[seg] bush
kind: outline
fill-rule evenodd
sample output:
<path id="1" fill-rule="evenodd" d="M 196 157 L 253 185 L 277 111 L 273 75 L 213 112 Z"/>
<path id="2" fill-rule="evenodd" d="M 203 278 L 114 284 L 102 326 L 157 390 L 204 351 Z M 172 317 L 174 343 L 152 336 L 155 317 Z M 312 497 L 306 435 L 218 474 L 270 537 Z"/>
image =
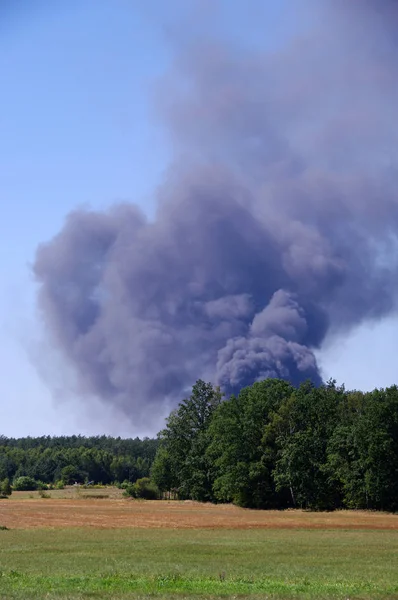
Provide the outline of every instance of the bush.
<path id="1" fill-rule="evenodd" d="M 0 497 L 6 497 L 11 495 L 12 491 L 12 490 L 9 479 L 7 478 L 0 482 Z"/>
<path id="2" fill-rule="evenodd" d="M 49 488 L 49 486 L 45 483 L 41 481 L 38 481 L 36 482 L 37 486 L 37 490 L 48 490 Z"/>
<path id="3" fill-rule="evenodd" d="M 13 490 L 16 491 L 33 491 L 37 490 L 38 486 L 38 482 L 36 482 L 36 480 L 31 477 L 27 476 L 21 476 L 14 480 L 13 485 Z"/>
<path id="4" fill-rule="evenodd" d="M 126 486 L 122 489 L 124 490 L 122 495 L 126 498 L 131 497 L 136 497 L 135 488 L 134 489 L 134 484 L 131 483 Z"/>
<path id="5" fill-rule="evenodd" d="M 65 487 L 64 482 L 62 480 L 55 482 L 54 488 L 58 490 L 63 490 Z"/>
<path id="6" fill-rule="evenodd" d="M 147 476 L 143 478 L 139 479 L 133 484 L 131 484 L 126 487 L 124 495 L 142 499 L 153 500 L 158 499 L 159 495 L 159 491 L 157 487 L 151 481 Z"/>
<path id="7" fill-rule="evenodd" d="M 40 497 L 43 498 L 47 499 L 51 498 L 51 495 L 45 491 L 41 489 L 39 489 L 39 493 L 38 491 Z"/>

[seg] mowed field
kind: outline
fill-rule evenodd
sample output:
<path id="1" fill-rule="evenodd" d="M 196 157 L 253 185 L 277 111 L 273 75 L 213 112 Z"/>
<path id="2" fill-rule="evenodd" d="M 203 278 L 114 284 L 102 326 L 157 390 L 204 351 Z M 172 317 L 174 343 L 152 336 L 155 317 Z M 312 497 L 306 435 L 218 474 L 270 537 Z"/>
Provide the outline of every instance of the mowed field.
<path id="1" fill-rule="evenodd" d="M 16 493 L 10 498 L 0 502 L 0 525 L 8 529 L 0 529 L 0 598 L 104 598 L 108 599 L 143 598 L 291 598 L 398 599 L 398 516 L 382 513 L 342 511 L 331 513 L 313 513 L 302 511 L 252 511 L 231 506 L 172 501 L 138 501 L 123 499 L 119 490 L 70 490 L 50 491 L 51 498 L 41 498 L 35 493 Z"/>
<path id="2" fill-rule="evenodd" d="M 70 488 L 66 490 L 54 491 L 49 492 L 50 498 L 40 498 L 37 492 L 16 492 L 10 499 L 0 502 L 0 525 L 4 525 L 12 529 L 51 528 L 72 528 L 81 527 L 105 529 L 128 528 L 217 529 L 358 529 L 396 530 L 398 536 L 398 515 L 384 513 L 361 511 L 312 512 L 295 510 L 277 511 L 260 511 L 245 509 L 225 504 L 203 504 L 190 501 L 144 501 L 123 499 L 120 490 L 82 490 L 78 492 Z"/>

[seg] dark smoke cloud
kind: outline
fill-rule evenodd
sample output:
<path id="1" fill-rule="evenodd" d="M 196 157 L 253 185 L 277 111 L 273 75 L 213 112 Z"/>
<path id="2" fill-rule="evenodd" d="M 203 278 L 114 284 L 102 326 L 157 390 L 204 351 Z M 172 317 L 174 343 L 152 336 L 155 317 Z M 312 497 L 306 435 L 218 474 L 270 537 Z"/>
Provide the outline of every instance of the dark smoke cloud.
<path id="1" fill-rule="evenodd" d="M 71 214 L 59 235 L 38 249 L 34 271 L 40 285 L 39 303 L 50 338 L 77 372 L 80 393 L 100 397 L 137 421 L 161 412 L 166 401 L 176 403 L 198 376 L 213 380 L 229 392 L 271 375 L 299 382 L 307 378 L 322 381 L 314 355 L 327 335 L 343 333 L 365 320 L 379 318 L 397 308 L 396 270 L 398 209 L 397 194 L 398 89 L 397 60 L 398 8 L 394 0 L 318 0 L 313 4 L 313 26 L 310 33 L 304 28 L 278 52 L 246 51 L 216 38 L 180 47 L 172 73 L 162 83 L 157 106 L 169 131 L 176 158 L 160 191 L 157 217 L 150 222 L 136 206 L 125 204 L 104 212 L 78 210 Z"/>

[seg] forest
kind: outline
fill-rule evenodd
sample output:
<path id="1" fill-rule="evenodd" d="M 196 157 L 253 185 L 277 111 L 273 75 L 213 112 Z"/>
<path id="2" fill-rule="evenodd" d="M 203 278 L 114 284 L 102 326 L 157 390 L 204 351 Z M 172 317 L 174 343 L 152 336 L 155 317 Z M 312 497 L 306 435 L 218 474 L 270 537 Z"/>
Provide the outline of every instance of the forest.
<path id="1" fill-rule="evenodd" d="M 231 503 L 247 508 L 278 509 L 297 507 L 315 510 L 332 510 L 340 508 L 370 509 L 392 511 L 398 510 L 398 386 L 367 392 L 349 391 L 332 380 L 318 387 L 307 381 L 297 387 L 282 379 L 265 379 L 241 390 L 238 395 L 225 399 L 219 389 L 201 380 L 196 382 L 189 397 L 183 400 L 169 416 L 163 429 L 155 439 L 117 439 L 104 436 L 87 438 L 79 436 L 12 439 L 0 436 L 0 480 L 7 478 L 12 481 L 21 476 L 28 476 L 46 483 L 62 480 L 66 482 L 91 480 L 105 484 L 137 481 L 150 476 L 152 486 L 156 486 L 159 497 L 169 496 L 206 502 Z"/>
<path id="2" fill-rule="evenodd" d="M 398 388 L 377 389 L 371 392 L 347 391 L 332 381 L 317 387 L 307 381 L 296 388 L 284 380 L 268 379 L 241 390 L 238 396 L 224 400 L 219 390 L 199 380 L 196 384 L 189 399 L 183 401 L 169 417 L 165 428 L 159 435 L 160 445 L 151 470 L 153 480 L 161 490 L 175 489 L 180 497 L 213 502 L 232 502 L 240 506 L 255 508 L 277 508 L 298 507 L 316 510 L 331 510 L 344 507 L 395 511 L 398 507 Z"/>
<path id="3" fill-rule="evenodd" d="M 81 436 L 43 437 L 29 437 L 16 439 L 0 436 L 0 481 L 6 479 L 13 481 L 21 477 L 26 476 L 43 483 L 49 484 L 61 481 L 67 484 L 76 482 L 93 481 L 104 484 L 127 481 L 133 482 L 140 478 L 148 476 L 158 445 L 158 441 L 153 439 L 125 439 L 103 436 L 85 437 Z"/>

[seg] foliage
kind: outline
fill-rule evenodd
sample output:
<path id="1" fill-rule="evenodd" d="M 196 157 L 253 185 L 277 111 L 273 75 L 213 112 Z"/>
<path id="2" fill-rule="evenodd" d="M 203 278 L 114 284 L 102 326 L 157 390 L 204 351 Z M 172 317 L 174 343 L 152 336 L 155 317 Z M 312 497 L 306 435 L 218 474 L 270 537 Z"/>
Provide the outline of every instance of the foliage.
<path id="1" fill-rule="evenodd" d="M 22 476 L 28 476 L 48 484 L 54 484 L 62 479 L 62 471 L 67 467 L 74 468 L 64 473 L 69 482 L 74 483 L 75 480 L 101 482 L 108 485 L 116 481 L 121 482 L 125 480 L 132 482 L 139 478 L 149 476 L 150 470 L 158 445 L 158 441 L 145 438 L 123 439 L 104 436 L 88 437 L 78 436 L 26 438 L 17 439 L 0 436 L 0 480 L 7 478 L 14 480 Z"/>
<path id="2" fill-rule="evenodd" d="M 61 481 L 66 485 L 70 485 L 76 482 L 78 483 L 82 483 L 87 475 L 87 473 L 83 471 L 74 465 L 67 465 L 61 469 Z"/>
<path id="3" fill-rule="evenodd" d="M 38 489 L 38 484 L 36 480 L 31 477 L 27 476 L 19 476 L 21 477 L 16 478 L 13 483 L 13 487 L 14 491 L 33 491 Z"/>
<path id="4" fill-rule="evenodd" d="M 318 387 L 307 381 L 296 388 L 287 382 L 276 379 L 268 379 L 243 389 L 240 393 L 222 402 L 219 391 L 201 381 L 196 382 L 189 399 L 183 401 L 167 420 L 167 427 L 159 435 L 161 443 L 152 466 L 152 477 L 161 491 L 177 491 L 180 498 L 234 503 L 244 507 L 261 508 L 281 508 L 293 506 L 315 510 L 331 510 L 343 507 L 398 511 L 398 390 L 396 386 L 367 393 L 347 391 L 332 380 Z"/>
<path id="5" fill-rule="evenodd" d="M 243 389 L 237 397 L 233 396 L 221 405 L 215 413 L 209 429 L 210 444 L 207 450 L 207 455 L 216 467 L 216 475 L 213 488 L 216 499 L 220 501 L 231 501 L 243 507 L 268 508 L 286 506 L 286 498 L 283 492 L 278 493 L 273 479 L 274 455 L 272 444 L 264 447 L 263 438 L 265 429 L 274 411 L 278 409 L 285 398 L 290 396 L 293 390 L 289 383 L 275 379 L 268 379 Z"/>
<path id="6" fill-rule="evenodd" d="M 347 390 L 332 380 L 318 387 L 307 381 L 298 387 L 280 379 L 267 379 L 242 389 L 239 394 L 224 400 L 219 389 L 201 380 L 196 382 L 189 397 L 183 400 L 170 415 L 157 440 L 125 440 L 103 436 L 85 438 L 80 436 L 29 438 L 16 439 L 0 437 L 0 480 L 14 480 L 14 490 L 46 489 L 50 486 L 61 487 L 66 484 L 89 482 L 118 485 L 133 497 L 175 497 L 200 501 L 231 502 L 244 507 L 259 508 L 275 508 L 298 507 L 315 510 L 331 510 L 342 507 L 398 511 L 398 386 L 365 393 Z"/>
<path id="7" fill-rule="evenodd" d="M 146 477 L 137 480 L 134 484 L 130 484 L 126 487 L 124 495 L 136 498 L 150 500 L 154 500 L 158 499 L 159 495 L 159 490 L 156 486 L 151 480 L 151 479 Z"/>
<path id="8" fill-rule="evenodd" d="M 49 486 L 45 483 L 39 480 L 40 481 L 36 481 L 36 489 L 40 491 L 43 491 L 49 489 Z"/>
<path id="9" fill-rule="evenodd" d="M 12 490 L 11 486 L 10 481 L 7 477 L 2 481 L 0 481 L 0 498 L 3 497 L 7 497 L 11 495 L 12 494 Z"/>
<path id="10" fill-rule="evenodd" d="M 274 414 L 270 424 L 266 426 L 264 439 L 266 447 L 269 443 L 276 443 L 275 464 L 273 475 L 277 490 L 289 490 L 292 504 L 301 508 L 322 509 L 331 509 L 341 506 L 342 499 L 338 492 L 333 471 L 328 468 L 328 446 L 330 438 L 337 426 L 339 405 L 344 395 L 344 388 L 337 388 L 334 381 L 330 381 L 327 385 L 316 388 L 310 383 L 303 384 L 288 397 Z"/>
<path id="11" fill-rule="evenodd" d="M 172 460 L 167 447 L 162 445 L 159 448 L 151 468 L 151 477 L 156 484 L 160 492 L 163 493 L 177 487 L 178 485 L 178 481 L 174 474 Z"/>
<path id="12" fill-rule="evenodd" d="M 221 403 L 222 395 L 219 389 L 214 387 L 210 384 L 199 379 L 193 387 L 190 397 L 183 400 L 167 419 L 166 428 L 158 434 L 161 444 L 152 471 L 153 480 L 162 491 L 175 489 L 179 497 L 183 499 L 192 499 L 202 501 L 213 500 L 214 468 L 206 453 L 209 442 L 208 430 L 213 415 Z"/>
<path id="13" fill-rule="evenodd" d="M 51 497 L 51 495 L 47 493 L 47 492 L 40 488 L 38 493 L 40 498 L 46 499 L 50 499 Z"/>

